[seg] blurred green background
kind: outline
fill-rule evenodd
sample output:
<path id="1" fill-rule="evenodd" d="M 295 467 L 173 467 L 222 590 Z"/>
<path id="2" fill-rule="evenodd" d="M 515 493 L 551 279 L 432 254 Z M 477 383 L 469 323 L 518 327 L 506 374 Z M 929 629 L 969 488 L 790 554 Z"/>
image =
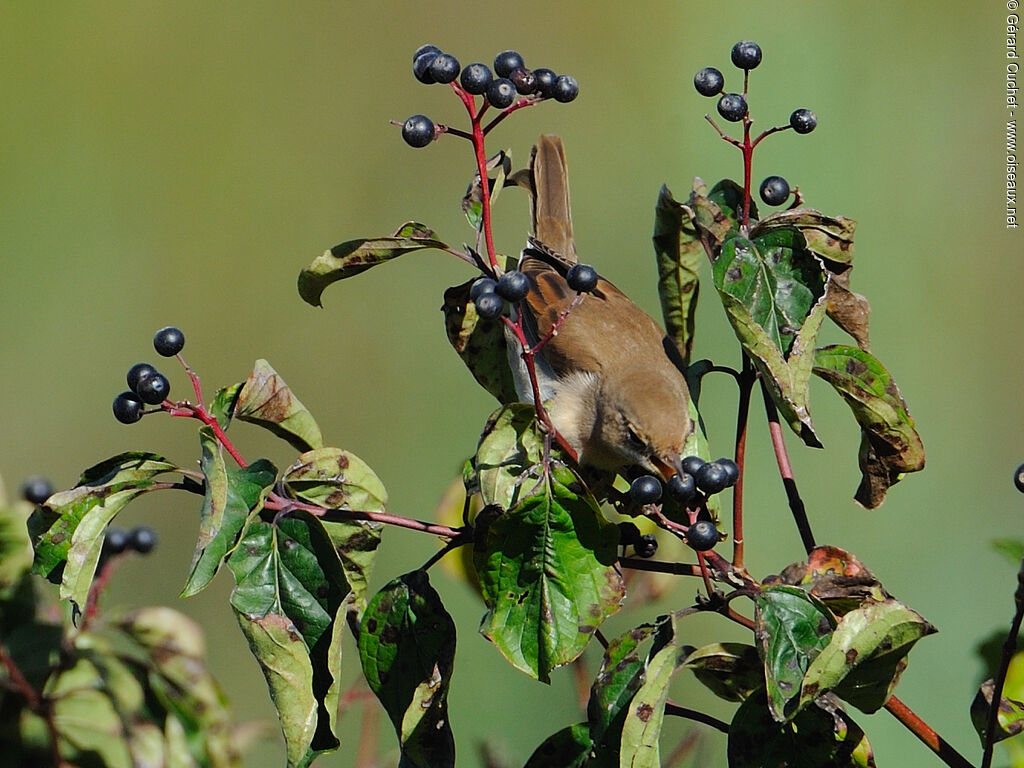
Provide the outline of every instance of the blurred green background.
<path id="1" fill-rule="evenodd" d="M 1021 434 L 1022 236 L 1004 229 L 1004 3 L 841 3 L 521 2 L 511 5 L 427 2 L 121 2 L 5 4 L 0 32 L 0 264 L 0 403 L 4 416 L 0 469 L 10 489 L 34 472 L 68 488 L 83 468 L 121 450 L 148 448 L 187 464 L 198 456 L 194 426 L 152 417 L 129 429 L 114 422 L 109 406 L 132 362 L 152 359 L 153 330 L 172 322 L 186 330 L 188 358 L 210 391 L 244 377 L 256 357 L 268 358 L 318 418 L 327 439 L 366 458 L 388 486 L 394 513 L 430 518 L 440 493 L 466 458 L 493 403 L 472 381 L 445 340 L 439 308 L 443 289 L 470 276 L 464 265 L 441 253 L 417 254 L 328 289 L 323 310 L 304 305 L 294 289 L 297 272 L 324 249 L 348 238 L 386 234 L 409 218 L 425 222 L 454 244 L 472 238 L 457 205 L 473 168 L 467 144 L 451 139 L 414 152 L 388 122 L 418 112 L 461 126 L 461 105 L 442 87 L 415 83 L 408 62 L 416 46 L 432 41 L 467 63 L 515 46 L 529 63 L 575 74 L 582 93 L 573 105 L 546 104 L 516 115 L 493 134 L 491 149 L 510 148 L 519 167 L 539 132 L 560 132 L 568 147 L 579 252 L 652 312 L 658 312 L 650 236 L 654 201 L 663 181 L 683 197 L 693 175 L 713 180 L 741 174 L 738 152 L 717 139 L 701 116 L 714 105 L 693 92 L 692 73 L 715 64 L 737 85 L 728 50 L 741 37 L 760 41 L 765 60 L 752 77 L 751 111 L 761 127 L 785 121 L 792 108 L 808 106 L 820 117 L 815 134 L 773 136 L 755 156 L 755 178 L 778 172 L 800 187 L 810 205 L 859 220 L 854 288 L 872 299 L 873 350 L 896 376 L 926 442 L 928 468 L 894 488 L 883 508 L 869 513 L 855 506 L 857 431 L 846 407 L 819 381 L 812 391 L 816 425 L 828 449 L 814 452 L 790 441 L 797 475 L 818 539 L 853 550 L 902 598 L 941 629 L 915 649 L 899 695 L 971 758 L 980 752 L 966 713 L 982 671 L 973 646 L 1010 619 L 1015 569 L 988 546 L 996 537 L 1024 537 L 1021 500 L 1009 480 L 1024 455 Z M 451 712 L 462 765 L 479 765 L 475 747 L 484 740 L 519 766 L 544 736 L 580 717 L 568 670 L 546 687 L 515 673 L 476 631 L 481 609 L 470 590 L 439 570 L 434 578 L 461 629 Z M 121 523 L 152 523 L 163 538 L 157 554 L 125 564 L 107 603 L 172 605 L 197 617 L 209 631 L 211 659 L 241 718 L 272 717 L 262 679 L 229 615 L 227 574 L 195 600 L 179 600 L 196 529 L 195 499 L 168 495 L 130 507 Z M 748 544 L 751 573 L 763 577 L 802 557 L 759 416 L 750 438 Z M 858 718 L 875 745 L 878 765 L 933 766 L 938 762 L 885 712 Z M 429 537 L 389 530 L 375 576 L 378 584 L 421 563 L 437 548 Z M 737 352 L 721 310 L 707 292 L 700 310 L 697 355 L 735 364 Z M 704 402 L 715 454 L 730 450 L 734 391 L 727 380 L 709 381 Z M 528 227 L 523 196 L 510 190 L 497 205 L 499 249 L 517 252 Z M 242 424 L 235 437 L 245 455 L 289 463 L 287 447 Z M 692 599 L 697 584 L 682 580 L 668 599 L 615 618 L 610 633 Z M 729 710 L 681 674 L 672 697 L 727 718 Z M 692 644 L 742 635 L 714 616 L 691 621 Z M 706 732 L 687 765 L 725 765 L 723 738 Z M 321 764 L 351 766 L 360 724 L 356 710 L 345 717 L 343 750 Z M 275 735 L 248 756 L 247 766 L 280 766 L 284 753 Z M 666 753 L 688 726 L 674 721 L 665 734 Z M 172 387 L 184 397 L 185 376 L 172 371 Z M 359 667 L 349 645 L 348 676 Z"/>

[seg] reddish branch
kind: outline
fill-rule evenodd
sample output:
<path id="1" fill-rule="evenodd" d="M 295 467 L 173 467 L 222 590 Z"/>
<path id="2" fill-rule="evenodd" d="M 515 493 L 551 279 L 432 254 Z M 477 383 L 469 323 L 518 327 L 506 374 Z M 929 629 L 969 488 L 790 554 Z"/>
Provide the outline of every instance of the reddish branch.
<path id="1" fill-rule="evenodd" d="M 784 437 L 776 406 L 763 381 L 762 384 L 763 399 L 768 420 L 772 443 L 778 466 L 792 514 L 806 552 L 809 554 L 816 546 L 804 505 L 797 489 L 785 444 Z"/>
<path id="2" fill-rule="evenodd" d="M 975 768 L 972 764 L 943 739 L 940 735 L 896 697 L 891 696 L 885 707 L 888 711 L 951 768 Z"/>

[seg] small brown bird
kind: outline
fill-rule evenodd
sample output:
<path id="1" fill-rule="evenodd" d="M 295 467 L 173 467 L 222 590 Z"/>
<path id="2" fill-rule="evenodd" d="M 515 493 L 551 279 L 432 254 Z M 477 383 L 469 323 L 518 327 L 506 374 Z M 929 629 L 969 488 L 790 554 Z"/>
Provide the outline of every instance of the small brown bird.
<path id="1" fill-rule="evenodd" d="M 692 430 L 687 383 L 666 350 L 672 348 L 658 324 L 611 283 L 600 277 L 596 287 L 572 308 L 558 329 L 537 355 L 536 364 L 541 393 L 554 426 L 578 454 L 581 463 L 610 471 L 638 465 L 667 479 L 680 471 L 684 443 Z M 529 182 L 533 192 L 533 238 L 520 259 L 519 269 L 530 278 L 530 292 L 523 303 L 524 326 L 532 343 L 544 337 L 579 294 L 566 283 L 565 272 L 578 261 L 573 237 L 566 161 L 560 137 L 544 134 L 532 153 Z M 514 336 L 508 345 L 518 394 L 525 402 L 533 402 L 532 389 Z"/>

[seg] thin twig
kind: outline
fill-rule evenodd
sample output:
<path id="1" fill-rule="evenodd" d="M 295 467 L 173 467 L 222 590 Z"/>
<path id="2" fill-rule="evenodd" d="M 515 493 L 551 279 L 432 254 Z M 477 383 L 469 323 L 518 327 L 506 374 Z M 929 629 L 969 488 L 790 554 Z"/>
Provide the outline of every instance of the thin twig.
<path id="1" fill-rule="evenodd" d="M 264 507 L 285 514 L 293 510 L 302 510 L 327 521 L 362 521 L 382 523 L 452 539 L 460 538 L 468 532 L 463 528 L 458 529 L 443 525 L 383 512 L 361 510 L 329 509 L 283 497 L 273 491 L 267 498 Z"/>
<path id="2" fill-rule="evenodd" d="M 950 745 L 935 731 L 900 700 L 893 695 L 884 706 L 887 710 L 945 763 L 952 768 L 973 768 L 975 767 Z"/>
<path id="3" fill-rule="evenodd" d="M 701 576 L 699 565 L 695 564 L 657 561 L 633 557 L 623 557 L 618 560 L 621 567 L 635 570 L 689 576 Z"/>
<path id="4" fill-rule="evenodd" d="M 744 569 L 743 496 L 745 473 L 745 457 L 751 395 L 756 376 L 748 357 L 744 353 L 742 372 L 736 379 L 739 389 L 739 396 L 734 458 L 740 474 L 733 490 L 733 551 L 732 564 L 735 569 Z"/>
<path id="5" fill-rule="evenodd" d="M 1015 612 L 1011 625 L 1002 647 L 1002 654 L 995 678 L 987 719 L 982 763 L 980 768 L 990 768 L 993 756 L 998 714 L 1009 665 L 1017 649 L 1017 641 L 1024 618 L 1024 561 L 1023 559 L 1017 577 L 1018 584 L 1014 594 Z"/>
<path id="6" fill-rule="evenodd" d="M 680 706 L 668 700 L 665 706 L 665 714 L 685 718 L 711 726 L 724 733 L 729 734 L 729 725 L 718 719 L 699 711 Z"/>
<path id="7" fill-rule="evenodd" d="M 798 491 L 785 445 L 783 433 L 776 406 L 762 380 L 762 393 L 773 447 L 789 505 L 792 514 L 806 552 L 810 553 L 816 546 L 804 505 Z"/>

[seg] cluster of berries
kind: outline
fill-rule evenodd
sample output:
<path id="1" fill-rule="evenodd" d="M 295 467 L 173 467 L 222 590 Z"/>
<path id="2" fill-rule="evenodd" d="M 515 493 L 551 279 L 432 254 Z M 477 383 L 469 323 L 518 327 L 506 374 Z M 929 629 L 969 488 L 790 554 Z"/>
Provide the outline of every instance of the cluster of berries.
<path id="1" fill-rule="evenodd" d="M 170 394 L 170 385 L 168 379 L 149 363 L 137 363 L 128 370 L 126 378 L 129 389 L 121 393 L 114 399 L 112 408 L 115 417 L 120 423 L 131 424 L 140 420 L 144 414 L 144 405 L 160 405 Z M 159 330 L 154 337 L 154 347 L 157 353 L 165 357 L 174 357 L 184 348 L 185 339 L 181 330 L 171 325 Z"/>
<path id="2" fill-rule="evenodd" d="M 523 272 L 513 270 L 503 273 L 497 280 L 485 276 L 476 280 L 470 288 L 470 297 L 479 316 L 486 319 L 495 319 L 505 312 L 506 302 L 515 303 L 524 299 L 530 291 L 529 278 Z M 586 293 L 591 291 L 597 286 L 598 274 L 592 266 L 584 264 L 574 264 L 567 272 L 565 278 L 569 288 L 580 293 Z"/>
<path id="3" fill-rule="evenodd" d="M 739 478 L 739 469 L 735 462 L 727 458 L 721 458 L 709 463 L 696 456 L 687 456 L 682 461 L 682 473 L 673 475 L 663 488 L 662 483 L 654 475 L 641 475 L 632 481 L 629 493 L 633 500 L 644 505 L 657 503 L 662 497 L 664 490 L 676 501 L 692 509 L 698 509 L 706 503 L 706 498 L 735 485 Z M 714 547 L 722 538 L 711 520 L 699 520 L 688 527 L 687 544 L 697 551 L 705 551 Z"/>
<path id="4" fill-rule="evenodd" d="M 748 118 L 748 107 L 745 93 L 724 93 L 725 80 L 721 71 L 713 67 L 705 67 L 694 75 L 694 86 L 701 95 L 711 97 L 721 94 L 717 106 L 718 112 L 726 121 L 737 122 Z M 744 71 L 746 84 L 746 75 L 760 64 L 762 57 L 760 46 L 752 41 L 740 41 L 733 46 L 731 53 L 732 64 Z M 790 194 L 790 186 L 782 176 L 768 176 L 760 186 L 760 197 L 767 205 L 778 206 L 785 202 Z M 788 127 L 800 134 L 810 133 L 817 127 L 816 115 L 810 109 L 800 108 L 791 113 Z M 783 130 L 788 126 L 781 126 L 775 130 Z"/>
<path id="5" fill-rule="evenodd" d="M 413 74 L 419 82 L 426 84 L 449 84 L 457 81 L 463 91 L 473 96 L 483 96 L 486 103 L 497 109 L 505 109 L 513 105 L 518 95 L 533 100 L 552 99 L 564 103 L 573 101 L 578 95 L 579 87 L 575 78 L 566 74 L 558 74 L 547 68 L 526 68 L 522 54 L 513 50 L 502 51 L 494 58 L 493 69 L 480 62 L 472 63 L 463 68 L 456 57 L 431 44 L 420 46 L 413 54 Z M 418 113 L 407 119 L 402 126 L 403 139 L 411 146 L 418 148 L 426 146 L 437 137 L 436 126 L 429 117 Z"/>
<path id="6" fill-rule="evenodd" d="M 150 553 L 155 547 L 157 543 L 157 535 L 153 528 L 146 526 L 137 526 L 128 531 L 118 527 L 111 526 L 106 529 L 101 556 L 108 557 L 121 554 L 127 551 L 133 551 L 144 555 Z"/>

